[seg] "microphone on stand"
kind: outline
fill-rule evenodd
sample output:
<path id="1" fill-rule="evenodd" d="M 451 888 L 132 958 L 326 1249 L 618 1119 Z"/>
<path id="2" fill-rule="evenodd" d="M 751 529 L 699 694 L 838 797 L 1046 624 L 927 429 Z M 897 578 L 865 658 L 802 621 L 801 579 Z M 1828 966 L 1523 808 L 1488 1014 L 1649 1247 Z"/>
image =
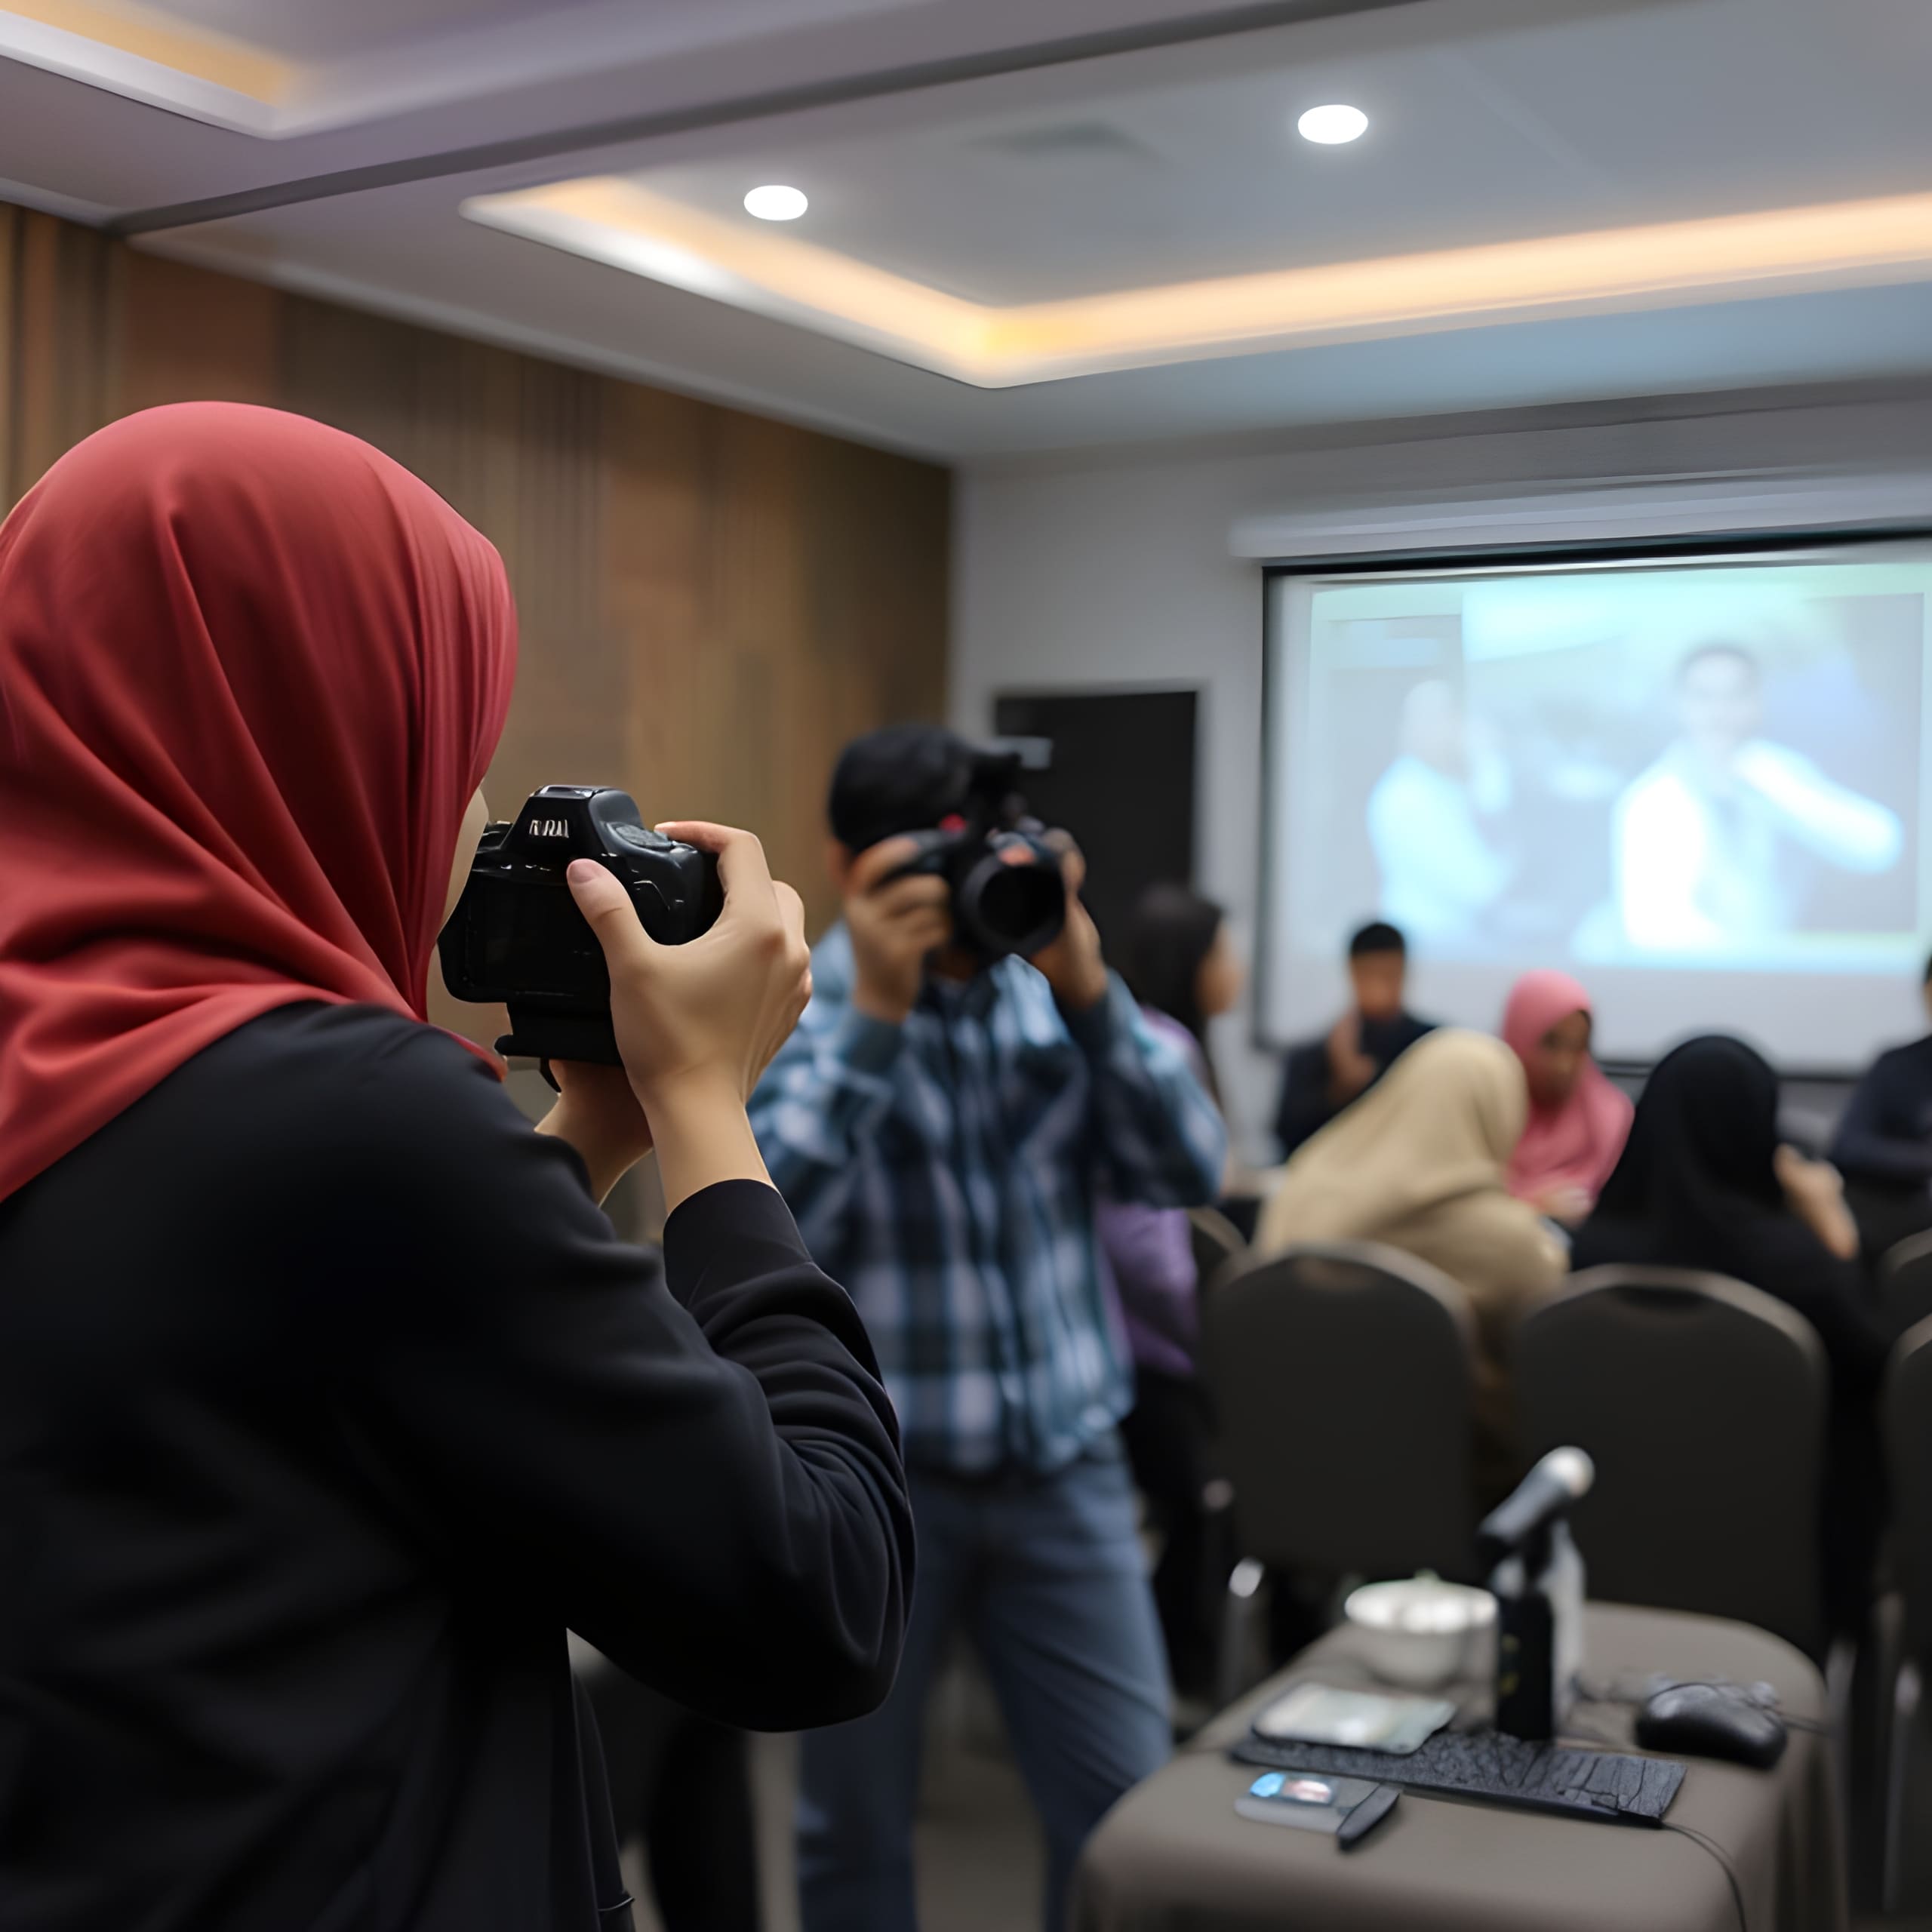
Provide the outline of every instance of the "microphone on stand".
<path id="1" fill-rule="evenodd" d="M 1490 1567 L 1525 1547 L 1534 1537 L 1589 1494 L 1595 1481 L 1595 1466 L 1586 1453 L 1575 1447 L 1561 1447 L 1549 1451 L 1523 1479 L 1516 1489 L 1484 1520 L 1476 1532 L 1478 1560 Z"/>
<path id="2" fill-rule="evenodd" d="M 1547 1453 L 1513 1492 L 1486 1518 L 1476 1532 L 1478 1556 L 1491 1569 L 1490 1586 L 1499 1604 L 1495 1720 L 1498 1730 L 1518 1738 L 1540 1740 L 1552 1737 L 1573 1702 L 1575 1679 L 1583 1662 L 1583 1565 L 1564 1519 L 1593 1485 L 1595 1469 L 1589 1456 L 1577 1447 L 1562 1447 Z"/>

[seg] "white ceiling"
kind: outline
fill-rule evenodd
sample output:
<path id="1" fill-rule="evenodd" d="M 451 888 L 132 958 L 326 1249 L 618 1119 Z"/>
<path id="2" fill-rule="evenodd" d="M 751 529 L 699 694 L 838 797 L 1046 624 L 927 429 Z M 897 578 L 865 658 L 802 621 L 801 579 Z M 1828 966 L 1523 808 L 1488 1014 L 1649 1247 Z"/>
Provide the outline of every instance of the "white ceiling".
<path id="1" fill-rule="evenodd" d="M 635 171 L 657 192 L 749 223 L 740 206 L 748 186 L 781 180 L 808 191 L 811 240 L 981 303 L 1024 303 L 1142 285 L 1915 189 L 1932 184 L 1932 0 L 1838 0 L 1838 5 L 1658 4 L 1585 8 L 1399 10 L 1222 41 L 1138 63 L 1146 80 L 1089 87 L 1057 75 L 1020 105 L 824 137 L 817 128 L 761 143 L 749 129 L 730 152 Z M 1353 146 L 1323 148 L 1299 140 L 1292 124 L 1303 108 L 1340 100 L 1367 110 L 1371 132 Z M 1867 57 L 1846 59 L 1841 41 L 1862 13 L 1873 32 Z M 1747 36 L 1736 31 L 1746 13 L 1779 21 L 1776 34 Z M 1916 60 L 1886 54 L 1916 38 Z"/>
<path id="2" fill-rule="evenodd" d="M 340 60 L 384 48 L 419 45 L 512 21 L 537 21 L 577 11 L 572 0 L 331 0 L 320 6 L 312 0 L 168 0 L 162 11 L 203 29 L 240 38 L 288 58 L 300 60 Z M 672 14 L 701 14 L 709 0 L 658 0 L 651 11 Z"/>
<path id="3" fill-rule="evenodd" d="M 680 85 L 706 87 L 693 75 L 647 74 L 674 57 L 715 47 L 735 63 L 760 38 L 795 38 L 832 23 L 925 7 L 931 0 L 31 0 L 20 14 L 0 8 L 0 56 L 233 133 L 278 140 L 419 116 L 377 146 L 432 151 L 461 128 L 469 140 L 509 131 L 523 119 L 514 105 L 502 127 L 480 112 L 483 103 L 520 103 L 537 116 L 531 125 L 566 128 L 629 109 L 663 90 L 668 104 L 678 104 Z M 177 42 L 172 57 L 142 59 L 158 32 Z M 425 109 L 454 107 L 450 119 L 420 118 Z M 544 82 L 579 83 L 573 91 L 540 93 Z"/>
<path id="4" fill-rule="evenodd" d="M 1932 186 L 1932 0 L 1417 0 L 1233 35 L 573 147 L 570 130 L 828 85 L 857 74 L 955 60 L 987 63 L 1052 38 L 1211 14 L 1200 0 L 667 0 L 560 7 L 529 0 L 170 0 L 169 14 L 303 66 L 315 123 L 248 134 L 24 64 L 0 60 L 1 192 L 103 219 L 280 183 L 310 183 L 292 205 L 147 233 L 149 245 L 949 457 L 1453 410 L 1932 371 L 1932 281 L 1472 327 L 983 390 L 461 219 L 464 198 L 590 173 L 632 173 L 660 193 L 735 219 L 745 187 L 778 178 L 808 189 L 811 241 L 982 303 L 1028 301 L 1210 275 L 1920 190 Z M 340 191 L 312 179 L 345 169 L 393 168 L 478 144 L 547 134 L 543 154 Z M 1371 132 L 1357 147 L 1317 150 L 1291 132 L 1300 107 L 1340 97 L 1368 109 Z"/>

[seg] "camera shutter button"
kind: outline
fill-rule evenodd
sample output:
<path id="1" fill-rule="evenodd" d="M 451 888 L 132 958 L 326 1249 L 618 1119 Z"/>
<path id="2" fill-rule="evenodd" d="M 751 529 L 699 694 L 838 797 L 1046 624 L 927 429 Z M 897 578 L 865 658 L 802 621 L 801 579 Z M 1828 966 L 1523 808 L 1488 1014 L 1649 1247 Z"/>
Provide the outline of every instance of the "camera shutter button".
<path id="1" fill-rule="evenodd" d="M 656 851 L 669 849 L 673 842 L 666 836 L 650 828 L 621 823 L 611 828 L 613 835 L 621 843 L 636 850 Z"/>

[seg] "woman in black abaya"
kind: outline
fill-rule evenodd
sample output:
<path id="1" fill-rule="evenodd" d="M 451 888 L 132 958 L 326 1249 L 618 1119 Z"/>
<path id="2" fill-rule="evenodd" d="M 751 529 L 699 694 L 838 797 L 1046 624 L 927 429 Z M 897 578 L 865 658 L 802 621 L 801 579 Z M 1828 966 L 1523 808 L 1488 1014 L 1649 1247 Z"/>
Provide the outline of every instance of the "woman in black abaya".
<path id="1" fill-rule="evenodd" d="M 1571 1265 L 1578 1270 L 1612 1262 L 1700 1269 L 1726 1275 L 1777 1297 L 1805 1318 L 1819 1334 L 1831 1366 L 1832 1406 L 1822 1534 L 1827 1603 L 1835 1630 L 1857 1623 L 1869 1601 L 1871 1572 L 1884 1512 L 1884 1478 L 1875 1406 L 1887 1341 L 1858 1263 L 1858 1239 L 1836 1171 L 1778 1140 L 1779 1078 L 1761 1054 L 1736 1038 L 1706 1035 L 1681 1044 L 1657 1065 L 1639 1101 L 1625 1151 L 1574 1242 Z"/>

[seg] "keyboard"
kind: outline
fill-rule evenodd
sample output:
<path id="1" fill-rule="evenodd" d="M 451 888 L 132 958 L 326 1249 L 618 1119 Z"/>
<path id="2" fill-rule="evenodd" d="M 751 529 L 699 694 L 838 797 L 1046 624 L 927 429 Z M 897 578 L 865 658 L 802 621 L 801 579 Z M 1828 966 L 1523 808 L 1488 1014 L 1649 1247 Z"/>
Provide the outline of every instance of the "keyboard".
<path id="1" fill-rule="evenodd" d="M 1438 1733 L 1411 1755 L 1396 1755 L 1376 1751 L 1248 1737 L 1232 1747 L 1229 1755 L 1237 1762 L 1275 1769 L 1334 1773 L 1534 1810 L 1626 1823 L 1660 1826 L 1685 1776 L 1685 1767 L 1676 1761 L 1519 1740 L 1492 1730 Z"/>

